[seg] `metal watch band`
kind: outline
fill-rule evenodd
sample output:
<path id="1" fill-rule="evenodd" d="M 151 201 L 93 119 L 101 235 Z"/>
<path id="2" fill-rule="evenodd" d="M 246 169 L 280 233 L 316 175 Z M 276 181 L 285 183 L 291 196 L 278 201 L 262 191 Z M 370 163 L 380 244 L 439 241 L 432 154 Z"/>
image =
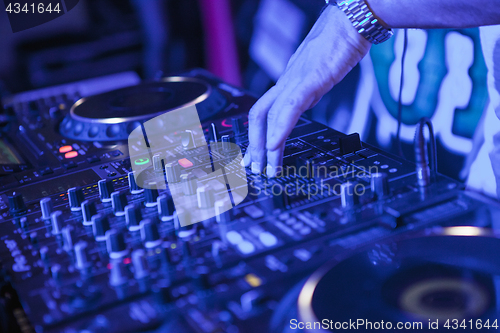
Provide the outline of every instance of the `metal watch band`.
<path id="1" fill-rule="evenodd" d="M 392 30 L 384 27 L 380 24 L 378 19 L 372 13 L 364 0 L 347 0 L 343 1 L 325 0 L 327 4 L 336 5 L 344 12 L 357 30 L 361 35 L 374 44 L 378 44 L 387 41 L 393 34 Z"/>

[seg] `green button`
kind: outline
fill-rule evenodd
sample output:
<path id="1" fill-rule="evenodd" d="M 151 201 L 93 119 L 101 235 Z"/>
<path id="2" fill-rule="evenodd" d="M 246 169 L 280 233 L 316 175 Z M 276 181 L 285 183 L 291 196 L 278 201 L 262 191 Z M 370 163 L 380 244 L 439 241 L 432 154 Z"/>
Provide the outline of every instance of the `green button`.
<path id="1" fill-rule="evenodd" d="M 143 165 L 149 163 L 149 159 L 147 158 L 141 158 L 134 161 L 135 165 Z"/>

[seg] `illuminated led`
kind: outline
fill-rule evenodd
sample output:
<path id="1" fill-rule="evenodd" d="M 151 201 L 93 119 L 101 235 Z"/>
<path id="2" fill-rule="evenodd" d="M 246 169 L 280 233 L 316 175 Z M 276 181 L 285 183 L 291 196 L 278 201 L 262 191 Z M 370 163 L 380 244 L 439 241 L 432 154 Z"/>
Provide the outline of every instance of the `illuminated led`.
<path id="1" fill-rule="evenodd" d="M 482 234 L 482 229 L 478 228 L 479 227 L 465 226 L 458 226 L 456 227 L 452 227 L 446 228 L 444 229 L 444 233 L 445 235 L 456 236 L 478 236 Z"/>
<path id="2" fill-rule="evenodd" d="M 262 281 L 259 277 L 254 274 L 250 273 L 251 274 L 247 274 L 244 279 L 251 287 L 258 287 L 262 285 Z"/>
<path id="3" fill-rule="evenodd" d="M 68 152 L 64 155 L 66 159 L 70 159 L 78 156 L 78 152 L 74 151 L 69 151 L 71 152 Z"/>
<path id="4" fill-rule="evenodd" d="M 192 167 L 194 165 L 191 161 L 186 158 L 183 158 L 178 160 L 179 163 L 182 167 L 187 168 Z"/>
<path id="5" fill-rule="evenodd" d="M 137 165 L 143 165 L 149 163 L 149 159 L 147 158 L 141 158 L 136 160 L 133 162 Z"/>
<path id="6" fill-rule="evenodd" d="M 66 145 L 59 148 L 59 150 L 60 153 L 65 153 L 69 152 L 73 150 L 73 147 L 69 145 Z"/>

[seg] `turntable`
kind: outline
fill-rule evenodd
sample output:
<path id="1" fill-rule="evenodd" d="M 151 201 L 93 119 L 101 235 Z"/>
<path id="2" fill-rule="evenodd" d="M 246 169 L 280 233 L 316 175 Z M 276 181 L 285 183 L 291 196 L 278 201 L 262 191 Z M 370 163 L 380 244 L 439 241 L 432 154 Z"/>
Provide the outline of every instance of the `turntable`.
<path id="1" fill-rule="evenodd" d="M 445 331 L 458 328 L 471 332 L 486 325 L 495 331 L 498 326 L 499 309 L 500 257 L 490 255 L 500 250 L 500 238 L 490 230 L 473 227 L 447 227 L 403 235 L 365 247 L 361 250 L 326 265 L 313 274 L 304 285 L 298 298 L 299 321 L 294 322 L 298 326 L 302 325 L 307 331 L 316 332 L 336 331 L 348 328 L 364 331 L 399 329 Z"/>
<path id="2" fill-rule="evenodd" d="M 175 76 L 164 78 L 157 82 L 148 82 L 80 99 L 73 106 L 59 126 L 60 133 L 67 138 L 84 141 L 122 141 L 127 139 L 132 130 L 145 121 L 168 111 L 196 104 L 202 121 L 212 117 L 226 105 L 226 100 L 223 95 L 202 79 L 191 77 Z"/>

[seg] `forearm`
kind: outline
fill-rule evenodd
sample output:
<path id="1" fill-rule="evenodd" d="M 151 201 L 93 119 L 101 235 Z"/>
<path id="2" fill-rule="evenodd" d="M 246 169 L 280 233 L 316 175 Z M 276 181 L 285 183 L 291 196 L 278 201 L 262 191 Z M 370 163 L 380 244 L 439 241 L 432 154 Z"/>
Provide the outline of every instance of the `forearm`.
<path id="1" fill-rule="evenodd" d="M 366 0 L 375 15 L 383 21 L 385 25 L 391 28 L 465 28 L 486 25 L 500 24 L 500 3 L 494 0 Z"/>

